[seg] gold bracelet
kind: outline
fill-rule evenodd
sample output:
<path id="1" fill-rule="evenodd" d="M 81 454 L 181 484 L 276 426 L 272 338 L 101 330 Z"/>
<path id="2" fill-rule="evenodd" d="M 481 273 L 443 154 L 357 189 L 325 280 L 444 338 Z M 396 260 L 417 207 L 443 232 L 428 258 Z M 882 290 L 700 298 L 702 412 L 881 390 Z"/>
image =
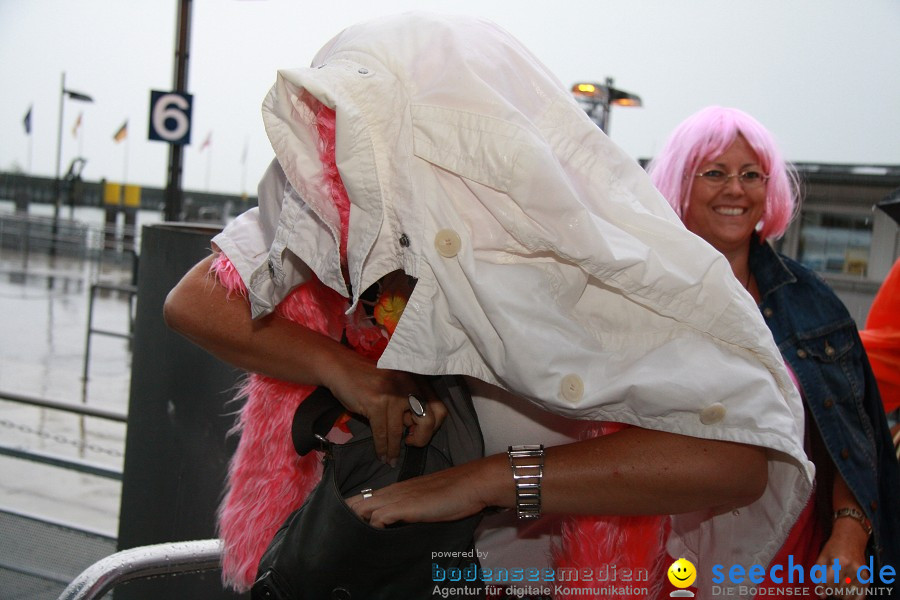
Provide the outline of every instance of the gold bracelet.
<path id="1" fill-rule="evenodd" d="M 509 461 L 516 489 L 516 509 L 518 519 L 538 519 L 541 515 L 541 483 L 543 474 L 544 458 L 544 445 L 526 445 L 508 446 Z"/>
<path id="2" fill-rule="evenodd" d="M 867 535 L 871 535 L 873 530 L 870 522 L 862 512 L 854 508 L 846 507 L 838 510 L 833 513 L 833 520 L 836 520 L 840 518 L 851 518 L 860 523 Z"/>

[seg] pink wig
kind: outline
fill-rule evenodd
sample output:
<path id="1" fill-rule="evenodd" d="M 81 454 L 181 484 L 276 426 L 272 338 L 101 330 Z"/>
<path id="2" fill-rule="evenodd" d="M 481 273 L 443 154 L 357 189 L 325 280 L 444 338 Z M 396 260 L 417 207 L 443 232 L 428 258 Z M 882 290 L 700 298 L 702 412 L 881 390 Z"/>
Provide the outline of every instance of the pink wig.
<path id="1" fill-rule="evenodd" d="M 799 204 L 799 182 L 795 171 L 782 157 L 772 136 L 766 128 L 750 115 L 738 109 L 713 106 L 703 109 L 686 119 L 673 131 L 661 153 L 652 160 L 648 168 L 653 183 L 673 207 L 680 218 L 684 216 L 688 205 L 695 173 L 702 164 L 723 154 L 739 135 L 744 137 L 756 154 L 761 167 L 768 176 L 766 206 L 760 222 L 759 234 L 762 240 L 780 237 L 787 228 Z"/>

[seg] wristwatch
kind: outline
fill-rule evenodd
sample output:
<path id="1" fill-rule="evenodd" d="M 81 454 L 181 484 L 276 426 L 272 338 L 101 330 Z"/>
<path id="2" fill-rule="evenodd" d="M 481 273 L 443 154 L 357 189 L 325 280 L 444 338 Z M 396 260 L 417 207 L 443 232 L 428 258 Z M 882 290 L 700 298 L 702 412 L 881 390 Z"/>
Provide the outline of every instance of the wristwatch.
<path id="1" fill-rule="evenodd" d="M 544 445 L 517 445 L 508 447 L 508 456 L 516 491 L 516 510 L 518 519 L 538 519 L 541 515 L 541 486 L 544 462 Z"/>
<path id="2" fill-rule="evenodd" d="M 840 518 L 851 518 L 859 522 L 862 527 L 867 534 L 867 535 L 871 535 L 873 530 L 870 522 L 862 512 L 854 508 L 846 507 L 838 510 L 833 513 L 833 520 L 836 520 Z"/>

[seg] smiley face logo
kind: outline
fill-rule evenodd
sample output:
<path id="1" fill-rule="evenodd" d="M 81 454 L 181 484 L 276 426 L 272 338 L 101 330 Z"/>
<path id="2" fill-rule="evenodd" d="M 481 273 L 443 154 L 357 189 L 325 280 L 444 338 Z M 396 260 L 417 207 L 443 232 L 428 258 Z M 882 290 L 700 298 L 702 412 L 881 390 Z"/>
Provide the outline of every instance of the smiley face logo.
<path id="1" fill-rule="evenodd" d="M 668 579 L 672 585 L 678 588 L 686 588 L 692 585 L 696 578 L 697 572 L 695 566 L 689 561 L 683 558 L 680 558 L 671 564 L 667 572 Z"/>

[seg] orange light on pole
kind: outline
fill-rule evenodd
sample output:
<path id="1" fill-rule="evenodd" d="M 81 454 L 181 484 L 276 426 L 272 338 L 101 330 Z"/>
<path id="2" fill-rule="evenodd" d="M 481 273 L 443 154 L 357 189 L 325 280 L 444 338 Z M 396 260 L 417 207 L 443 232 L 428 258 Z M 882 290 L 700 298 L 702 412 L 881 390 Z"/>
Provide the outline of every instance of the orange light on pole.
<path id="1" fill-rule="evenodd" d="M 581 94 L 591 96 L 595 95 L 597 93 L 598 87 L 603 87 L 598 84 L 588 83 L 576 83 L 573 87 L 572 91 L 577 95 Z"/>
<path id="2" fill-rule="evenodd" d="M 593 121 L 605 132 L 609 135 L 609 123 L 610 107 L 614 105 L 628 107 L 642 107 L 642 100 L 638 95 L 613 87 L 613 78 L 606 78 L 605 84 L 586 82 L 579 82 L 574 84 L 571 91 Z"/>

